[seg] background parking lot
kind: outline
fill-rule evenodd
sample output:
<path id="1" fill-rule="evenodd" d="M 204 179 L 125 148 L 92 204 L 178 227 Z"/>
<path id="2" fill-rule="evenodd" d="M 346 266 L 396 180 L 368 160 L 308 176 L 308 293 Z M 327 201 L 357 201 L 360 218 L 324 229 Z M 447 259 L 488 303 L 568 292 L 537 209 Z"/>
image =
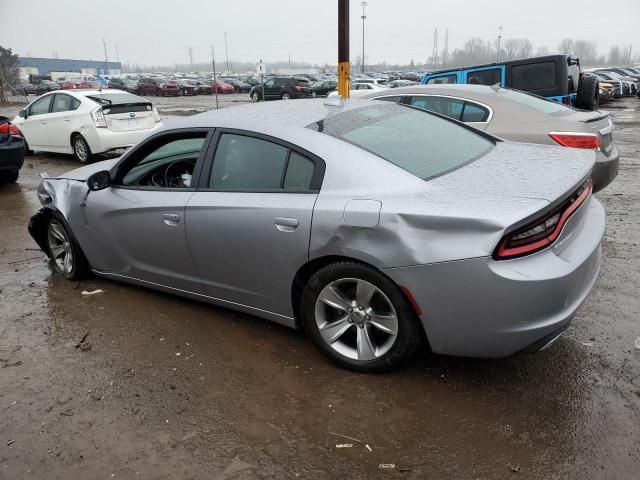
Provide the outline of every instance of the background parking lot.
<path id="1" fill-rule="evenodd" d="M 456 359 L 420 353 L 409 367 L 388 375 L 360 375 L 336 368 L 323 359 L 304 334 L 239 313 L 131 286 L 94 278 L 76 284 L 53 275 L 45 257 L 27 233 L 28 218 L 40 207 L 36 194 L 40 173 L 58 174 L 79 166 L 69 156 L 40 154 L 27 158 L 17 184 L 0 187 L 1 232 L 0 260 L 0 478 L 118 478 L 486 478 L 636 478 L 640 457 L 640 352 L 633 345 L 639 335 L 640 235 L 640 101 L 628 97 L 612 107 L 615 143 L 621 154 L 619 177 L 598 196 L 608 212 L 602 271 L 595 287 L 565 335 L 547 351 L 499 360 Z M 215 96 L 151 98 L 168 122 L 215 106 Z M 247 94 L 220 95 L 221 107 L 249 101 Z M 0 115 L 13 116 L 21 106 L 0 108 Z M 99 288 L 103 293 L 81 295 Z"/>

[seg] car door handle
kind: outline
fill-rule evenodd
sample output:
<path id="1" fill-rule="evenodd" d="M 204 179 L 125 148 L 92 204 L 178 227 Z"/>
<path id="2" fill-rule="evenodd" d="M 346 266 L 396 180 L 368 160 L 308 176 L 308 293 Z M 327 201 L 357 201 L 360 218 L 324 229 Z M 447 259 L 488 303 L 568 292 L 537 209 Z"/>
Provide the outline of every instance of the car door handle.
<path id="1" fill-rule="evenodd" d="M 294 218 L 279 217 L 274 219 L 274 223 L 277 229 L 284 232 L 292 232 L 297 228 L 299 224 L 298 220 Z"/>
<path id="2" fill-rule="evenodd" d="M 180 220 L 180 219 L 179 215 L 175 214 L 162 214 L 162 217 L 165 224 L 169 226 L 175 226 L 179 224 Z"/>

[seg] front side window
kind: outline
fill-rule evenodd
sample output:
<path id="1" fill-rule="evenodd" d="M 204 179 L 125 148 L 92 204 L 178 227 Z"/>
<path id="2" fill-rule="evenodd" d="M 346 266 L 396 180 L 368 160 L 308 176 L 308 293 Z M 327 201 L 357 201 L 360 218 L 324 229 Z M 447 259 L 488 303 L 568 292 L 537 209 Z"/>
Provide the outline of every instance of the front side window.
<path id="1" fill-rule="evenodd" d="M 49 113 L 49 109 L 53 95 L 48 95 L 37 100 L 33 103 L 29 109 L 29 116 L 45 114 Z"/>
<path id="2" fill-rule="evenodd" d="M 490 86 L 501 83 L 501 69 L 491 69 L 469 72 L 467 75 L 467 83 L 471 84 L 488 85 Z"/>
<path id="3" fill-rule="evenodd" d="M 453 84 L 457 83 L 457 76 L 454 74 L 450 74 L 452 75 L 448 75 L 430 78 L 427 82 L 427 84 Z"/>
<path id="4" fill-rule="evenodd" d="M 423 110 L 440 114 L 456 120 L 460 120 L 463 109 L 464 101 L 460 100 L 443 97 L 433 96 L 416 96 L 411 98 L 409 103 L 410 105 Z"/>
<path id="5" fill-rule="evenodd" d="M 159 188 L 190 188 L 192 184 L 192 177 L 195 165 L 200 155 L 206 140 L 206 132 L 188 132 L 179 134 L 169 134 L 148 144 L 137 151 L 118 176 L 122 178 L 121 185 L 126 186 L 152 187 Z"/>
<path id="6" fill-rule="evenodd" d="M 312 181 L 315 170 L 315 163 L 306 157 L 283 146 L 269 141 L 249 136 L 232 134 L 222 134 L 219 141 L 214 158 L 212 172 L 208 188 L 219 191 L 287 191 L 294 192 L 307 191 L 312 188 Z"/>
<path id="7" fill-rule="evenodd" d="M 420 178 L 426 180 L 439 176 L 463 166 L 484 155 L 493 148 L 494 143 L 484 136 L 470 129 L 434 115 L 415 109 L 388 103 L 380 104 L 357 108 L 330 116 L 307 127 L 311 129 L 340 139 L 378 156 Z"/>

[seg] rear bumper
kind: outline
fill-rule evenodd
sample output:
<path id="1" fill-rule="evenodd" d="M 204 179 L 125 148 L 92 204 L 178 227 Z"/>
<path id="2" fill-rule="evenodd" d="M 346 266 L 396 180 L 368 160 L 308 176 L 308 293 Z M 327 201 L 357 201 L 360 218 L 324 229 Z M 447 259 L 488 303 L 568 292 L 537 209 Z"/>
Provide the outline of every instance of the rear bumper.
<path id="1" fill-rule="evenodd" d="M 605 214 L 602 205 L 593 197 L 581 209 L 586 209 L 583 214 L 572 217 L 565 227 L 565 231 L 551 248 L 526 257 L 498 262 L 488 257 L 384 270 L 399 285 L 409 289 L 423 312 L 420 318 L 432 349 L 436 353 L 463 356 L 496 358 L 508 356 L 527 349 L 540 349 L 550 342 L 566 328 L 595 283 L 601 263 L 601 241 L 605 226 Z"/>
<path id="2" fill-rule="evenodd" d="M 0 143 L 0 172 L 13 171 L 17 171 L 22 168 L 24 161 L 24 139 L 11 136 L 9 141 Z"/>
<path id="3" fill-rule="evenodd" d="M 594 183 L 594 187 L 593 191 L 596 192 L 601 190 L 611 183 L 617 177 L 619 166 L 619 151 L 614 147 L 610 155 L 606 156 L 603 152 L 597 152 L 595 165 L 593 170 L 592 177 Z"/>
<path id="4" fill-rule="evenodd" d="M 153 128 L 149 129 L 124 132 L 116 132 L 106 129 L 88 129 L 82 133 L 91 148 L 91 152 L 95 154 L 99 153 L 103 153 L 111 150 L 130 147 L 136 144 L 148 136 L 154 133 L 162 126 L 162 122 L 158 122 Z"/>

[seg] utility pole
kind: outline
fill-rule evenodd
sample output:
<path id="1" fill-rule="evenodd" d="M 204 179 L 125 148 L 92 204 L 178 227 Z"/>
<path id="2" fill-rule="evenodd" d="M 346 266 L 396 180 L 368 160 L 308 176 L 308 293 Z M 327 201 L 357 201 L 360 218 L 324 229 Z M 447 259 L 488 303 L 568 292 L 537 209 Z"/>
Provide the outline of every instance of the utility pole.
<path id="1" fill-rule="evenodd" d="M 434 30 L 434 39 L 432 56 L 434 69 L 437 69 L 438 65 L 438 30 L 436 27 Z"/>
<path id="2" fill-rule="evenodd" d="M 190 61 L 190 71 L 193 71 L 193 51 L 192 47 L 189 47 L 188 50 Z"/>
<path id="3" fill-rule="evenodd" d="M 500 60 L 501 46 L 502 34 L 503 28 L 501 25 L 499 28 L 498 42 L 497 45 L 497 57 L 496 62 L 499 62 Z"/>
<path id="4" fill-rule="evenodd" d="M 343 99 L 349 98 L 350 63 L 349 48 L 349 0 L 338 0 L 338 88 L 339 96 Z"/>
<path id="5" fill-rule="evenodd" d="M 289 69 L 291 69 L 291 55 L 289 52 L 288 59 Z"/>
<path id="6" fill-rule="evenodd" d="M 445 31 L 445 38 L 444 49 L 442 55 L 442 66 L 446 68 L 448 63 L 448 54 L 449 56 L 448 48 L 448 27 Z"/>
<path id="7" fill-rule="evenodd" d="M 214 83 L 213 86 L 215 95 L 216 103 L 216 109 L 220 108 L 219 107 L 218 100 L 218 88 L 216 75 L 215 58 L 214 46 L 212 44 L 211 49 L 212 64 L 213 72 Z"/>
<path id="8" fill-rule="evenodd" d="M 120 63 L 119 56 L 118 48 L 118 44 L 117 43 L 115 44 L 116 52 L 117 62 Z"/>
<path id="9" fill-rule="evenodd" d="M 362 11 L 362 17 L 361 15 L 362 21 L 362 67 L 361 72 L 364 73 L 365 71 L 365 24 L 366 14 L 365 9 L 367 5 L 367 1 L 363 1 L 362 3 L 361 1 Z"/>
<path id="10" fill-rule="evenodd" d="M 627 64 L 630 65 L 631 63 L 631 56 L 632 50 L 632 46 L 630 43 L 628 51 L 628 59 Z"/>
<path id="11" fill-rule="evenodd" d="M 227 36 L 227 32 L 224 32 L 225 43 L 226 61 L 227 74 L 231 73 L 230 72 L 230 67 L 228 49 Z"/>
<path id="12" fill-rule="evenodd" d="M 104 50 L 105 56 L 105 61 L 104 72 L 103 74 L 107 75 L 107 66 L 108 62 L 107 51 L 106 42 L 104 38 L 102 39 L 103 43 Z"/>

